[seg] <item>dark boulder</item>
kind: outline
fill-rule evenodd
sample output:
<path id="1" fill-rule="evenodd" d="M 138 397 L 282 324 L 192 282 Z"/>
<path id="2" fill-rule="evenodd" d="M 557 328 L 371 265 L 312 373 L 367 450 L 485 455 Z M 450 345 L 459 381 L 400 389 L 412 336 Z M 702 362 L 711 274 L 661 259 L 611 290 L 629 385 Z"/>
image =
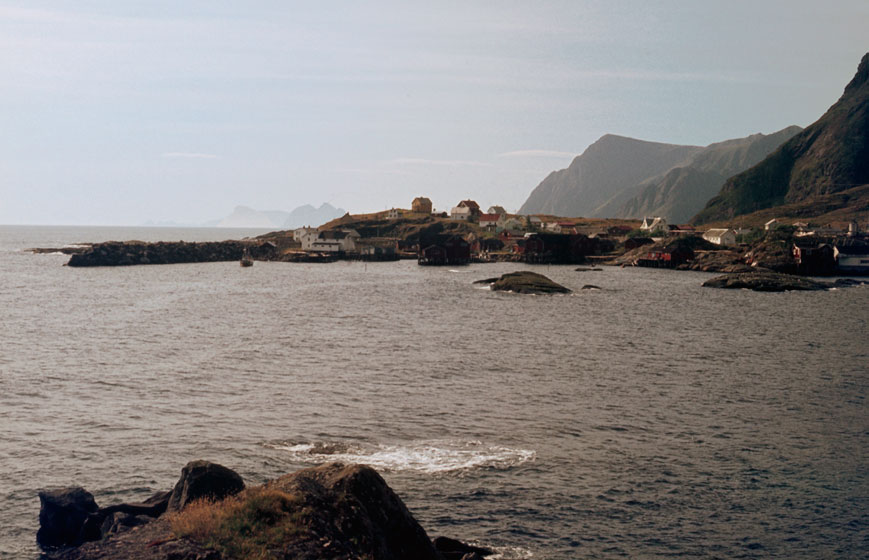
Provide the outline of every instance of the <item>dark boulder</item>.
<path id="1" fill-rule="evenodd" d="M 202 460 L 189 462 L 182 470 L 182 473 L 171 494 L 168 501 L 167 511 L 180 511 L 189 503 L 198 499 L 206 499 L 219 500 L 238 493 L 245 488 L 243 480 L 236 472 L 217 464 Z"/>
<path id="2" fill-rule="evenodd" d="M 496 291 L 509 291 L 524 294 L 541 294 L 570 293 L 571 290 L 559 284 L 540 274 L 528 271 L 520 271 L 502 275 L 498 280 L 491 284 L 491 290 Z"/>
<path id="3" fill-rule="evenodd" d="M 98 507 L 92 494 L 79 487 L 39 491 L 40 505 L 39 521 L 40 527 L 36 536 L 38 544 L 44 547 L 54 547 L 77 546 L 87 541 L 100 538 L 99 524 L 94 522 L 93 518 L 97 515 Z"/>
<path id="4" fill-rule="evenodd" d="M 279 558 L 287 559 L 304 558 L 320 559 L 333 558 L 375 558 L 381 560 L 442 560 L 425 531 L 413 517 L 400 499 L 377 472 L 368 466 L 333 463 L 303 470 L 280 478 L 265 486 L 303 498 L 304 504 L 299 524 L 301 530 L 282 546 Z"/>
<path id="5" fill-rule="evenodd" d="M 467 544 L 448 537 L 440 536 L 433 539 L 433 543 L 436 549 L 445 560 L 466 560 L 469 558 L 482 558 L 493 554 L 493 551 L 483 547 L 479 547 Z"/>

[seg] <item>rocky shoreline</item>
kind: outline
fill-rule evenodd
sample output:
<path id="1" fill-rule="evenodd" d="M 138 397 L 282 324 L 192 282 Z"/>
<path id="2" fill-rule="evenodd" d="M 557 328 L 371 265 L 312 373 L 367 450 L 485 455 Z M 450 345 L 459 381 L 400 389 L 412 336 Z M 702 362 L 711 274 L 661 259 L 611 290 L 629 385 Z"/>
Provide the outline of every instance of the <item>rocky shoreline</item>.
<path id="1" fill-rule="evenodd" d="M 298 471 L 256 487 L 247 488 L 239 475 L 230 469 L 207 461 L 194 461 L 186 465 L 173 490 L 156 494 L 142 503 L 98 507 L 92 495 L 81 487 L 41 491 L 38 539 L 46 560 L 226 560 L 238 558 L 265 557 L 281 559 L 340 560 L 367 558 L 378 560 L 480 560 L 494 552 L 445 537 L 431 539 L 380 475 L 368 466 L 333 463 Z"/>
<path id="2" fill-rule="evenodd" d="M 69 267 L 122 266 L 156 264 L 172 264 L 205 262 L 238 261 L 247 253 L 250 257 L 260 260 L 270 260 L 276 257 L 276 246 L 269 242 L 240 240 L 229 240 L 220 242 L 156 242 L 150 243 L 138 241 L 117 242 L 113 241 L 94 244 L 81 251 L 72 254 L 68 263 Z"/>

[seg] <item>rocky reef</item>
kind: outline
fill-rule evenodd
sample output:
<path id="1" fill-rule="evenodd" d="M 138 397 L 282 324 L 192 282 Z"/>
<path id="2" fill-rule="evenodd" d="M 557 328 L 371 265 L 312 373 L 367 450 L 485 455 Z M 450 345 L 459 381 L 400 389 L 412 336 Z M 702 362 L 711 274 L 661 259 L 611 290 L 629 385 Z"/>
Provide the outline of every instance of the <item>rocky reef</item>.
<path id="1" fill-rule="evenodd" d="M 376 471 L 366 466 L 332 463 L 291 473 L 260 486 L 246 488 L 240 476 L 228 468 L 205 461 L 194 461 L 185 466 L 174 490 L 156 495 L 142 504 L 122 504 L 99 509 L 92 495 L 80 487 L 40 492 L 40 527 L 37 538 L 48 560 L 226 560 L 238 558 L 318 559 L 431 560 L 478 560 L 493 553 L 443 536 L 431 540 L 403 503 Z"/>
<path id="2" fill-rule="evenodd" d="M 243 241 L 230 240 L 218 242 L 158 242 L 150 243 L 138 241 L 117 242 L 113 241 L 95 244 L 80 252 L 70 256 L 68 267 L 121 266 L 156 264 L 169 264 L 232 261 L 239 261 L 246 252 L 252 258 L 258 260 L 270 260 L 276 257 L 276 248 L 274 244 L 266 241 Z"/>
<path id="3" fill-rule="evenodd" d="M 825 290 L 831 288 L 833 284 L 817 281 L 802 277 L 765 270 L 742 273 L 729 274 L 708 280 L 703 283 L 704 287 L 731 289 L 745 289 L 768 292 L 799 291 Z"/>
<path id="4" fill-rule="evenodd" d="M 482 284 L 489 284 L 492 291 L 509 291 L 522 294 L 541 294 L 570 293 L 571 290 L 563 286 L 540 274 L 528 271 L 519 271 L 505 274 L 498 278 L 491 278 L 474 282 Z"/>

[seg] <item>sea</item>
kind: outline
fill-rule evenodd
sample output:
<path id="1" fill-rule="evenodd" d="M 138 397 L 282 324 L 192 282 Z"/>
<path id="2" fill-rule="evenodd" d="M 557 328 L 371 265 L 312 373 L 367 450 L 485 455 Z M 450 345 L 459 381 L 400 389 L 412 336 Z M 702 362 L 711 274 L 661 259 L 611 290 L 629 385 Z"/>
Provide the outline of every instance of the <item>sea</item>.
<path id="1" fill-rule="evenodd" d="M 818 292 L 761 293 L 703 288 L 706 273 L 617 267 L 581 272 L 574 266 L 538 266 L 531 268 L 574 290 L 570 295 L 538 296 L 493 292 L 474 281 L 530 267 L 507 263 L 425 268 L 413 262 L 258 263 L 246 269 L 234 262 L 101 268 L 69 268 L 64 254 L 32 254 L 25 249 L 110 240 L 219 240 L 263 233 L 242 230 L 1 226 L 0 231 L 0 558 L 37 559 L 38 490 L 83 485 L 102 506 L 141 499 L 172 488 L 186 462 L 203 458 L 237 470 L 250 485 L 323 462 L 367 463 L 378 470 L 431 536 L 444 535 L 492 548 L 501 559 L 668 558 L 869 558 L 869 285 Z"/>

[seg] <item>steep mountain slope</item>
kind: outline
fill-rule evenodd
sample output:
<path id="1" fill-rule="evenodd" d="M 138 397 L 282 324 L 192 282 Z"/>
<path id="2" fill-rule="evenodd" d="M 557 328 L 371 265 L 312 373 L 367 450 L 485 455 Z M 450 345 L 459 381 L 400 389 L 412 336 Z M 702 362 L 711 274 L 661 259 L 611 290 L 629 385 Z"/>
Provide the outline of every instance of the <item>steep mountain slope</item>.
<path id="1" fill-rule="evenodd" d="M 687 164 L 673 168 L 662 174 L 644 181 L 631 191 L 637 194 L 620 205 L 610 203 L 597 210 L 600 215 L 625 218 L 641 218 L 645 216 L 664 216 L 671 222 L 681 223 L 688 220 L 705 206 L 709 200 L 717 194 L 728 178 L 757 164 L 786 141 L 802 130 L 795 125 L 769 135 L 756 134 L 743 138 L 712 144 L 695 154 Z"/>
<path id="2" fill-rule="evenodd" d="M 597 211 L 600 206 L 618 199 L 619 195 L 629 198 L 629 190 L 645 179 L 659 174 L 685 161 L 703 148 L 695 146 L 684 146 L 643 141 L 615 135 L 605 135 L 591 145 L 565 169 L 553 172 L 537 186 L 519 210 L 521 214 L 537 213 L 564 216 L 601 216 Z"/>
<path id="3" fill-rule="evenodd" d="M 729 179 L 720 191 L 692 221 L 698 224 L 721 220 L 788 203 L 810 202 L 815 198 L 849 189 L 869 182 L 869 52 L 861 60 L 856 74 L 840 98 L 820 119 L 792 138 L 754 167 Z"/>

